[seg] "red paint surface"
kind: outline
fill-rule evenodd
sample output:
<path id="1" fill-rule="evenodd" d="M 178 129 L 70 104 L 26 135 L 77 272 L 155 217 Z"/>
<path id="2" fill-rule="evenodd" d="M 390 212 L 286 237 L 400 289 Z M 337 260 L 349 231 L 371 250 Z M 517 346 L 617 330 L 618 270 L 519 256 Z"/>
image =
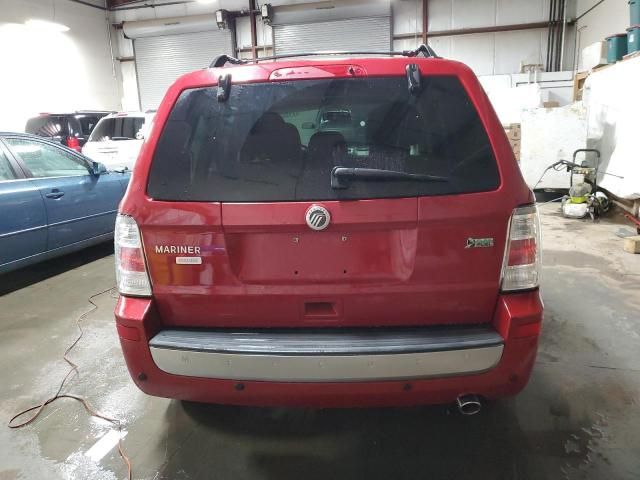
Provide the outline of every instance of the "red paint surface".
<path id="1" fill-rule="evenodd" d="M 119 324 L 138 328 L 147 340 L 161 327 L 254 327 L 393 326 L 482 323 L 492 322 L 507 341 L 501 365 L 482 375 L 412 382 L 410 391 L 404 391 L 405 382 L 354 384 L 282 384 L 246 382 L 243 392 L 233 390 L 234 382 L 170 376 L 159 371 L 151 360 L 146 341 L 132 342 L 122 338 L 123 350 L 134 380 L 143 371 L 149 379 L 138 385 L 149 394 L 220 403 L 322 405 L 418 404 L 453 400 L 459 393 L 472 392 L 493 398 L 516 393 L 526 383 L 535 355 L 539 327 L 541 308 L 538 292 L 499 296 L 499 283 L 509 217 L 515 207 L 532 202 L 534 197 L 526 186 L 500 123 L 473 72 L 461 63 L 440 59 L 402 58 L 359 59 L 355 73 L 349 59 L 288 61 L 199 71 L 181 77 L 167 92 L 137 162 L 120 211 L 133 217 L 140 227 L 153 289 L 153 300 L 121 299 L 116 314 Z M 407 63 L 417 63 L 423 75 L 456 75 L 467 90 L 490 137 L 501 179 L 499 189 L 489 192 L 416 198 L 320 202 L 331 214 L 331 225 L 321 233 L 309 230 L 303 216 L 313 202 L 283 202 L 263 204 L 172 202 L 154 201 L 146 195 L 147 175 L 160 132 L 177 97 L 184 89 L 215 85 L 222 72 L 231 74 L 234 83 L 279 81 L 289 78 L 323 78 L 329 76 L 404 76 Z M 154 253 L 157 245 L 199 246 L 202 250 L 202 265 L 176 265 L 174 255 Z M 494 248 L 464 248 L 468 237 L 494 237 Z M 321 310 L 309 309 L 308 304 L 322 304 Z"/>

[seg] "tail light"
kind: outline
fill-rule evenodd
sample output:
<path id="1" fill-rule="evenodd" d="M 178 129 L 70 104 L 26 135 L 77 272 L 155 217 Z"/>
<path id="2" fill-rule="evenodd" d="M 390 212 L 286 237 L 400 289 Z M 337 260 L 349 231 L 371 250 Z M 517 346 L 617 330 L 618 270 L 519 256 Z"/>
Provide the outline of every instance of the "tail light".
<path id="1" fill-rule="evenodd" d="M 134 219 L 131 217 L 119 214 L 116 219 L 114 238 L 115 248 L 116 276 L 119 293 L 123 295 L 140 296 L 151 296 L 151 287 L 147 271 L 145 259 L 139 229 Z"/>
<path id="2" fill-rule="evenodd" d="M 538 213 L 535 205 L 516 208 L 511 217 L 502 270 L 501 289 L 506 292 L 522 290 L 535 288 L 539 286 L 540 265 L 540 229 Z"/>
<path id="3" fill-rule="evenodd" d="M 81 148 L 80 143 L 77 137 L 72 136 L 68 136 L 67 139 L 67 146 L 71 149 L 80 152 Z"/>

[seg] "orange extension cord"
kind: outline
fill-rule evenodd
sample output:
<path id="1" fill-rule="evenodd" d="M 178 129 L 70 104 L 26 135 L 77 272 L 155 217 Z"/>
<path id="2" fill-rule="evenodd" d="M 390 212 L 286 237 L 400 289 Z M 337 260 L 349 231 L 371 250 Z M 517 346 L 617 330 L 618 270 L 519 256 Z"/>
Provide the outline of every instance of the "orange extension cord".
<path id="1" fill-rule="evenodd" d="M 15 415 L 8 423 L 9 428 L 16 429 L 24 427 L 35 421 L 41 414 L 48 405 L 60 399 L 67 398 L 75 400 L 81 403 L 90 416 L 99 418 L 108 422 L 115 426 L 121 434 L 122 431 L 121 422 L 117 419 L 109 417 L 99 412 L 89 404 L 85 398 L 71 394 L 65 394 L 61 393 L 67 381 L 73 372 L 79 373 L 79 368 L 73 361 L 69 359 L 68 355 L 79 342 L 83 336 L 84 332 L 82 328 L 81 323 L 88 315 L 98 309 L 97 305 L 93 300 L 97 297 L 116 289 L 112 287 L 95 294 L 88 298 L 88 302 L 93 306 L 88 310 L 77 318 L 76 324 L 80 332 L 78 336 L 72 344 L 68 347 L 64 353 L 63 358 L 71 367 L 61 382 L 55 395 L 47 399 L 41 403 L 24 410 Z M 132 480 L 132 468 L 130 460 L 123 449 L 120 435 L 118 442 L 118 450 L 120 455 L 127 466 L 128 472 L 128 480 Z M 37 412 L 24 422 L 13 424 L 15 420 L 34 410 Z"/>

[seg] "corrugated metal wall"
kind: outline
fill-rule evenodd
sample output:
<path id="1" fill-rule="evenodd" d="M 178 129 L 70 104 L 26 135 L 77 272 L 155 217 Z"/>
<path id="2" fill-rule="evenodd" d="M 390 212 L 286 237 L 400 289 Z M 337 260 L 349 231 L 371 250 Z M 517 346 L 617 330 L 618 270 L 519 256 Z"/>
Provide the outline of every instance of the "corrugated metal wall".
<path id="1" fill-rule="evenodd" d="M 342 50 L 381 50 L 386 51 L 391 48 L 391 19 L 389 15 L 380 17 L 358 18 L 286 25 L 274 25 L 273 30 L 275 50 L 276 54 L 285 54 L 309 51 Z"/>
<path id="2" fill-rule="evenodd" d="M 169 86 L 182 74 L 208 67 L 214 57 L 222 53 L 233 54 L 233 48 L 232 37 L 230 31 L 213 30 L 209 31 L 139 38 L 134 41 L 136 65 L 141 106 L 143 110 L 157 108 Z"/>
<path id="3" fill-rule="evenodd" d="M 480 33 L 456 36 L 446 36 L 430 37 L 429 43 L 439 55 L 466 63 L 479 75 L 490 75 L 516 73 L 520 71 L 520 64 L 545 64 L 547 44 L 547 28 L 494 33 Z M 545 22 L 549 17 L 549 0 L 429 0 L 428 9 L 428 32 L 439 32 L 449 30 Z M 393 2 L 393 34 L 411 34 L 422 31 L 422 0 L 408 0 Z M 574 28 L 570 26 L 567 31 L 564 65 L 566 69 L 572 69 L 573 62 Z M 394 50 L 412 49 L 421 42 L 420 34 L 416 40 L 410 38 L 394 41 Z M 575 15 L 575 0 L 567 0 L 568 19 Z"/>

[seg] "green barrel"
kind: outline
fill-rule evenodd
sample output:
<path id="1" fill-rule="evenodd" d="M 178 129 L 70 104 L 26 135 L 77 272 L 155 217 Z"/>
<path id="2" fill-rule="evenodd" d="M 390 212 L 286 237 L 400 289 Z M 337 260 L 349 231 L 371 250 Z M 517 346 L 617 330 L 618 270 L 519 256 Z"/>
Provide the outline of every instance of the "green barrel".
<path id="1" fill-rule="evenodd" d="M 621 34 L 623 33 L 606 37 L 607 45 L 607 62 L 611 64 L 622 59 L 622 58 L 627 52 L 627 33 Z"/>
<path id="2" fill-rule="evenodd" d="M 630 7 L 630 25 L 634 26 L 640 24 L 640 0 L 629 0 L 628 3 Z"/>
<path id="3" fill-rule="evenodd" d="M 627 29 L 627 52 L 632 53 L 640 50 L 640 25 L 634 25 Z"/>

